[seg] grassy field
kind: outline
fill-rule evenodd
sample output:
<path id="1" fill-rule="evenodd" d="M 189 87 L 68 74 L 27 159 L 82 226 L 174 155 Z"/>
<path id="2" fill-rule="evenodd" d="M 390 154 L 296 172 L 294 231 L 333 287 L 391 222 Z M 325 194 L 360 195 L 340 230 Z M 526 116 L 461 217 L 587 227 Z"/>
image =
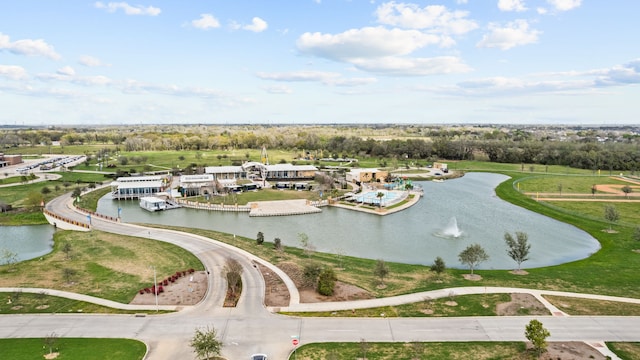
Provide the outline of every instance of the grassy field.
<path id="1" fill-rule="evenodd" d="M 579 298 L 544 295 L 545 298 L 561 310 L 570 315 L 599 315 L 622 316 L 640 316 L 640 304 L 624 303 L 609 301 L 585 299 Z"/>
<path id="2" fill-rule="evenodd" d="M 108 339 L 74 338 L 58 338 L 53 342 L 52 351 L 59 353 L 58 360 L 110 360 L 115 359 L 132 360 L 143 359 L 146 352 L 146 345 L 140 341 L 128 339 Z M 25 339 L 0 339 L 0 355 L 2 359 L 23 360 L 42 360 L 46 354 L 50 354 L 50 347 L 45 345 L 45 338 L 27 338 Z"/>
<path id="3" fill-rule="evenodd" d="M 384 360 L 441 359 L 460 360 L 472 359 L 476 360 L 523 359 L 535 359 L 534 354 L 527 352 L 525 343 L 515 342 L 467 342 L 433 343 L 414 342 L 408 343 L 380 343 L 363 341 L 359 343 L 333 343 L 311 344 L 301 346 L 291 358 L 309 360 L 322 360 L 326 359 L 347 360 L 355 359 Z"/>
<path id="4" fill-rule="evenodd" d="M 509 302 L 511 298 L 509 294 L 487 294 L 485 295 L 463 295 L 446 298 L 428 300 L 421 302 L 403 305 L 341 311 L 298 313 L 292 313 L 288 315 L 318 317 L 428 317 L 469 316 L 497 316 L 496 306 L 501 303 Z"/>
<path id="5" fill-rule="evenodd" d="M 19 292 L 11 293 L 0 293 L 0 297 L 7 300 L 0 303 L 0 314 L 21 314 L 44 313 L 116 313 L 120 314 L 151 313 L 156 313 L 156 310 L 144 311 L 133 311 L 121 310 L 61 297 L 47 295 L 46 292 L 36 294 Z"/>
<path id="6" fill-rule="evenodd" d="M 0 266 L 0 287 L 36 287 L 57 289 L 91 295 L 123 303 L 129 303 L 140 289 L 153 284 L 153 272 L 149 266 L 155 266 L 158 278 L 163 278 L 180 270 L 187 270 L 191 268 L 198 270 L 205 269 L 200 261 L 188 251 L 167 243 L 140 238 L 111 234 L 94 230 L 90 232 L 57 231 L 54 236 L 54 250 L 41 258 L 18 263 L 12 266 L 6 265 Z M 66 244 L 70 245 L 69 256 L 64 250 Z"/>

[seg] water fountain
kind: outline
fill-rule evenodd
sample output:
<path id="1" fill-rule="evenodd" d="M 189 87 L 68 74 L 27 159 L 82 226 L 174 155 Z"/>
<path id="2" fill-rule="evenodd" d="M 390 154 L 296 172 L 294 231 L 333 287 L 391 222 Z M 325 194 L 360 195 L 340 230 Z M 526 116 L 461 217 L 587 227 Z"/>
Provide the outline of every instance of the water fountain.
<path id="1" fill-rule="evenodd" d="M 461 236 L 462 232 L 458 227 L 457 221 L 456 217 L 452 217 L 449 221 L 447 225 L 442 232 L 442 235 L 449 237 L 457 238 Z"/>

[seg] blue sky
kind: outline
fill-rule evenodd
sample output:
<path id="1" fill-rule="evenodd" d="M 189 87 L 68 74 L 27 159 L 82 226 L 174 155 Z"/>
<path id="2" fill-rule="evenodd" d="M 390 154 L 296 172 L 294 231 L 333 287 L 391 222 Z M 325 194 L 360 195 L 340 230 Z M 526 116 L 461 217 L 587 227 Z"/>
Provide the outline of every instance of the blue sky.
<path id="1" fill-rule="evenodd" d="M 321 0 L 147 1 L 116 2 L 19 0 L 0 4 L 0 125 L 147 124 L 186 123 L 218 124 L 335 123 L 393 123 L 450 124 L 473 123 L 516 124 L 640 124 L 640 71 L 640 0 L 455 0 L 425 1 Z"/>

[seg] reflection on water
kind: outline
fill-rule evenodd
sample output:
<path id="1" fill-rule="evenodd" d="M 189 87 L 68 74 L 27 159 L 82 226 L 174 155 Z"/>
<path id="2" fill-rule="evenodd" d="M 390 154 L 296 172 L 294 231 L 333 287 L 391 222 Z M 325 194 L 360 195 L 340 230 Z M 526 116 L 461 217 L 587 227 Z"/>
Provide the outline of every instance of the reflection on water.
<path id="1" fill-rule="evenodd" d="M 513 205 L 498 198 L 493 189 L 501 182 L 507 179 L 505 175 L 482 173 L 470 173 L 461 178 L 440 183 L 418 182 L 424 189 L 424 198 L 417 204 L 406 210 L 386 216 L 380 216 L 331 207 L 323 208 L 322 213 L 306 215 L 275 217 L 249 217 L 247 213 L 226 213 L 187 209 L 179 209 L 152 213 L 142 210 L 135 201 L 114 201 L 107 197 L 101 199 L 98 205 L 98 212 L 116 217 L 118 206 L 122 207 L 122 217 L 124 222 L 154 223 L 209 229 L 255 238 L 258 232 L 263 232 L 266 242 L 279 237 L 284 245 L 299 246 L 297 234 L 304 232 L 318 251 L 331 252 L 373 259 L 430 265 L 438 255 L 444 259 L 448 267 L 463 267 L 458 260 L 458 254 L 470 244 L 477 243 L 482 245 L 491 258 L 479 268 L 511 269 L 516 266 L 513 260 L 507 256 L 503 233 L 519 231 L 527 232 L 531 245 L 530 259 L 522 267 L 529 268 L 559 264 L 587 257 L 599 249 L 599 243 L 585 232 L 574 227 Z M 442 232 L 455 216 L 458 230 L 464 236 L 456 237 L 440 237 L 435 235 Z"/>
<path id="2" fill-rule="evenodd" d="M 33 225 L 31 226 L 4 226 L 0 227 L 2 234 L 0 237 L 0 264 L 4 263 L 6 259 L 1 258 L 4 249 L 17 254 L 17 260 L 20 261 L 36 258 L 51 252 L 53 244 L 53 235 L 55 228 L 50 225 Z"/>

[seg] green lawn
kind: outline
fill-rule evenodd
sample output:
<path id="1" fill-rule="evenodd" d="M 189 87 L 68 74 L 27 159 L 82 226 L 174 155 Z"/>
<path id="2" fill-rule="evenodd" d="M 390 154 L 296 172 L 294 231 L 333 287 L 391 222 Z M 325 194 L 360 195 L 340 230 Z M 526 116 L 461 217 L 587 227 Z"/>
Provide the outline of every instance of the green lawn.
<path id="1" fill-rule="evenodd" d="M 51 348 L 53 352 L 59 352 L 59 356 L 55 360 L 110 360 L 114 359 L 131 360 L 143 359 L 146 353 L 146 345 L 140 341 L 128 339 L 107 339 L 85 338 L 58 338 L 53 341 Z M 0 358 L 10 360 L 40 360 L 44 359 L 44 355 L 49 354 L 50 350 L 49 346 L 45 345 L 45 338 L 27 338 L 25 339 L 0 339 Z M 54 338 L 52 334 L 48 334 L 49 337 Z"/>
<path id="2" fill-rule="evenodd" d="M 520 191 L 525 192 L 530 192 L 553 193 L 558 195 L 576 193 L 592 194 L 592 186 L 600 184 L 623 185 L 628 185 L 630 184 L 615 177 L 586 175 L 582 176 L 570 175 L 534 175 L 522 179 L 518 182 Z"/>
<path id="3" fill-rule="evenodd" d="M 526 353 L 526 343 L 518 342 L 470 342 L 426 343 L 422 342 L 400 343 L 380 343 L 363 341 L 359 343 L 336 343 L 306 344 L 297 349 L 291 359 L 318 360 L 330 359 L 345 360 L 359 359 L 378 360 L 402 360 L 425 359 L 438 359 L 461 360 L 472 359 L 476 360 L 521 359 L 534 359 L 533 354 Z"/>
<path id="4" fill-rule="evenodd" d="M 54 235 L 54 248 L 51 253 L 39 258 L 18 263 L 12 266 L 6 265 L 0 266 L 0 287 L 33 287 L 57 289 L 91 295 L 123 303 L 129 303 L 140 289 L 151 286 L 153 282 L 153 272 L 149 266 L 155 266 L 158 278 L 162 279 L 176 272 L 190 269 L 203 270 L 204 266 L 194 255 L 183 249 L 168 243 L 141 238 L 118 235 L 93 230 L 89 232 L 57 231 Z M 69 257 L 63 250 L 65 243 L 70 245 Z"/>

